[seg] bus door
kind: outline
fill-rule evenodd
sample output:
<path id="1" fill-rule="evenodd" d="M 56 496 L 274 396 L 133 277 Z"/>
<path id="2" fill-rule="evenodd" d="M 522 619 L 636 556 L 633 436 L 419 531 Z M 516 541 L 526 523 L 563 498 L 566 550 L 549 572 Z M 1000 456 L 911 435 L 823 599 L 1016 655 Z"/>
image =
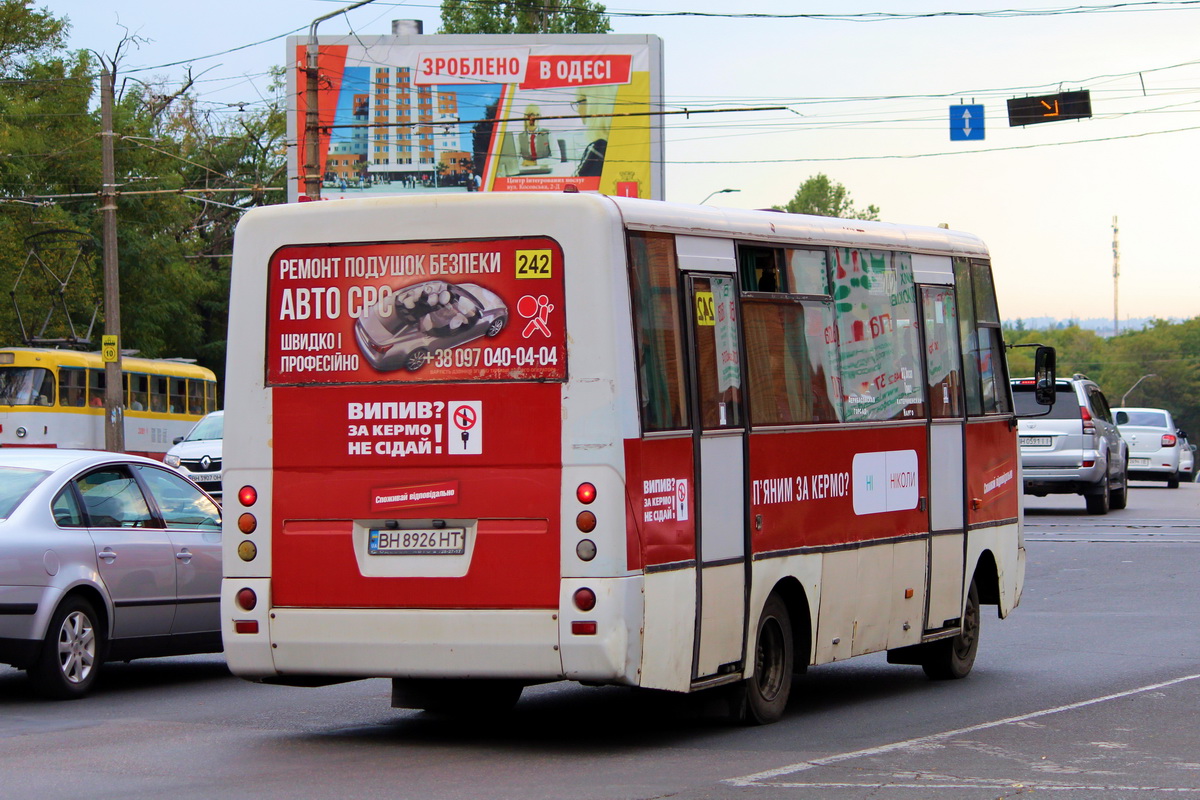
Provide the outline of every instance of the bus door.
<path id="1" fill-rule="evenodd" d="M 746 586 L 745 424 L 735 274 L 721 275 L 688 274 L 686 280 L 689 309 L 695 464 L 697 592 L 696 642 L 693 651 L 693 679 L 703 679 L 741 671 L 744 647 Z"/>
<path id="2" fill-rule="evenodd" d="M 965 553 L 964 518 L 965 489 L 963 393 L 957 312 L 954 286 L 921 286 L 921 305 L 926 355 L 926 374 L 931 422 L 929 431 L 930 539 L 928 556 L 926 633 L 957 624 L 960 615 Z"/>

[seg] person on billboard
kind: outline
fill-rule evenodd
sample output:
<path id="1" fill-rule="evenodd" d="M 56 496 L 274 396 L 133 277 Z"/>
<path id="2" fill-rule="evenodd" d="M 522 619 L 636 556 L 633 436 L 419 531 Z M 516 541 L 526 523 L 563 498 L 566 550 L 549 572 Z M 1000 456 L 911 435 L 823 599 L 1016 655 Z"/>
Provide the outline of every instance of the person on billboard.
<path id="1" fill-rule="evenodd" d="M 597 177 L 601 176 L 605 158 L 611 121 L 612 97 L 603 97 L 600 92 L 614 87 L 589 87 L 579 89 L 572 107 L 582 118 L 586 126 L 588 142 L 584 149 L 574 173 L 578 177 Z"/>
<path id="2" fill-rule="evenodd" d="M 539 159 L 544 158 L 550 155 L 549 132 L 540 126 L 540 106 L 531 104 L 526 107 L 524 114 L 524 128 L 519 140 L 519 148 L 522 158 L 522 166 L 537 166 Z"/>

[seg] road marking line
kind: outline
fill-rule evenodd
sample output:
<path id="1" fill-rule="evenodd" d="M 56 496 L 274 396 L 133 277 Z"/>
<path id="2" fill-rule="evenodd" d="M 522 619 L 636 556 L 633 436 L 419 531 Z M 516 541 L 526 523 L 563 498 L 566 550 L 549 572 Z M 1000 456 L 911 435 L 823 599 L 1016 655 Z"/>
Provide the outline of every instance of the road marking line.
<path id="1" fill-rule="evenodd" d="M 879 755 L 936 742 L 961 735 L 1077 709 L 1166 687 L 1200 678 L 1199 673 L 1163 682 L 1078 702 L 984 723 L 879 746 L 797 763 L 736 778 L 726 779 L 721 782 L 733 786 L 746 787 L 758 785 L 785 786 L 789 784 L 761 783 L 774 778 L 858 758 Z"/>

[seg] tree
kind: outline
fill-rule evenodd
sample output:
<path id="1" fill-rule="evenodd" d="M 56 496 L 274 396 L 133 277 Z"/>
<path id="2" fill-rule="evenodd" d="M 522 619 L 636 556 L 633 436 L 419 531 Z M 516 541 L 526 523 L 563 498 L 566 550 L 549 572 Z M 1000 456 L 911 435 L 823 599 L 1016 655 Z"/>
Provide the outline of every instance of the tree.
<path id="1" fill-rule="evenodd" d="M 560 0 L 554 3 L 545 3 L 534 0 L 443 0 L 441 7 L 442 23 L 438 33 L 451 34 L 493 34 L 548 33 L 554 34 L 609 33 L 611 29 L 604 5 L 588 0 Z"/>
<path id="2" fill-rule="evenodd" d="M 879 207 L 870 204 L 864 211 L 858 211 L 845 187 L 822 173 L 818 174 L 808 179 L 801 185 L 792 199 L 784 206 L 774 206 L 775 209 L 794 213 L 851 219 L 879 220 Z"/>

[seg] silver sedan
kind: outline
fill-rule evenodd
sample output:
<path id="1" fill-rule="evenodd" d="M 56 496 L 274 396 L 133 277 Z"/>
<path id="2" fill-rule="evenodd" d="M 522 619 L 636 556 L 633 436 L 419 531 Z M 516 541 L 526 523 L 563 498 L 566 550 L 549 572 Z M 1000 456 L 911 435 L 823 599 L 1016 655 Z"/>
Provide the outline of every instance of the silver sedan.
<path id="1" fill-rule="evenodd" d="M 151 459 L 105 452 L 3 447 L 0 451 L 0 661 L 27 671 L 36 691 L 49 698 L 83 697 L 93 686 L 105 661 L 220 651 L 219 596 L 221 577 L 221 518 L 218 504 L 187 478 Z"/>

